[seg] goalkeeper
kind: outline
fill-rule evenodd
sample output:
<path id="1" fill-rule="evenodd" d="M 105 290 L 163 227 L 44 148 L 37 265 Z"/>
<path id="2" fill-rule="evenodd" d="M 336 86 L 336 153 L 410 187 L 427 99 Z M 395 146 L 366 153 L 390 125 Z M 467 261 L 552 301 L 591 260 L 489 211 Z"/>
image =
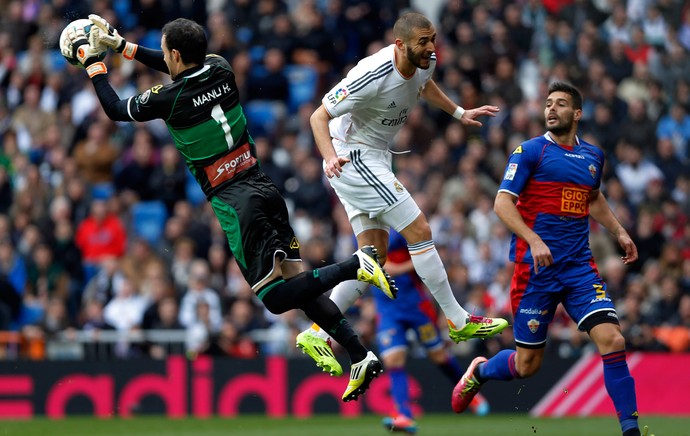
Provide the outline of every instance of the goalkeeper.
<path id="1" fill-rule="evenodd" d="M 356 400 L 382 371 L 382 366 L 374 354 L 366 349 L 335 304 L 323 294 L 341 281 L 355 279 L 375 285 L 392 296 L 396 289 L 378 264 L 374 247 L 363 247 L 346 261 L 304 272 L 299 252 L 299 243 L 289 223 L 287 207 L 274 184 L 260 169 L 253 140 L 248 131 L 232 69 L 226 60 L 216 55 L 206 54 L 207 41 L 203 28 L 193 21 L 181 18 L 168 23 L 162 28 L 161 51 L 138 46 L 123 39 L 112 26 L 99 16 L 89 15 L 93 25 L 88 37 L 83 31 L 69 35 L 70 46 L 63 47 L 63 55 L 76 57 L 87 71 L 106 114 L 113 120 L 139 122 L 160 118 L 165 121 L 177 148 L 208 199 L 228 239 L 231 250 L 246 280 L 269 311 L 276 314 L 299 308 L 347 350 L 352 364 L 350 381 L 342 397 L 343 401 Z M 106 48 L 111 48 L 129 60 L 135 59 L 156 70 L 171 74 L 172 84 L 157 85 L 139 95 L 121 101 L 108 81 L 106 65 L 97 58 Z"/>

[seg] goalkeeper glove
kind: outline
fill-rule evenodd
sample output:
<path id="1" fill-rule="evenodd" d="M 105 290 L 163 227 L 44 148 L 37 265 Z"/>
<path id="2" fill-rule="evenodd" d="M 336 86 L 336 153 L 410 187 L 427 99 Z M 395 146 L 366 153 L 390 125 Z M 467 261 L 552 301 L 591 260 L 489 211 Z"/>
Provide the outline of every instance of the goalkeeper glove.
<path id="1" fill-rule="evenodd" d="M 91 29 L 88 39 L 82 27 L 68 30 L 68 38 L 71 42 L 72 46 L 72 56 L 78 60 L 85 68 L 90 78 L 100 74 L 107 73 L 107 69 L 104 63 L 100 61 L 102 51 L 98 49 L 98 37 L 99 29 Z"/>
<path id="2" fill-rule="evenodd" d="M 88 17 L 91 22 L 100 30 L 98 43 L 106 46 L 123 55 L 126 59 L 131 60 L 134 58 L 138 45 L 126 41 L 110 23 L 98 15 L 94 14 L 90 14 Z"/>

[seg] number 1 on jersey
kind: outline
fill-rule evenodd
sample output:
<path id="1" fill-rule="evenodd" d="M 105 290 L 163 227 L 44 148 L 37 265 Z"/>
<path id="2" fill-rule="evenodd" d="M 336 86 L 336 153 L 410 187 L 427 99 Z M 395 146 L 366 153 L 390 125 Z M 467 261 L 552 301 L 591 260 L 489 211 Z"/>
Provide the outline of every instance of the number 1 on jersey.
<path id="1" fill-rule="evenodd" d="M 231 128 L 227 119 L 219 103 L 212 108 L 212 112 L 211 114 L 214 120 L 216 120 L 221 126 L 225 134 L 225 139 L 229 149 L 232 149 L 234 142 L 234 138 L 232 137 Z"/>

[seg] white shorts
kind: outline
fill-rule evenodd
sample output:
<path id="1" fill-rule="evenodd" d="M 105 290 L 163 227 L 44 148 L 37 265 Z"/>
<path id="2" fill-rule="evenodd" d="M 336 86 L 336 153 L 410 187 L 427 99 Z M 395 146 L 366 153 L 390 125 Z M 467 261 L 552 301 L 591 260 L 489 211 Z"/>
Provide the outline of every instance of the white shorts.
<path id="1" fill-rule="evenodd" d="M 418 206 L 407 190 L 397 179 L 392 170 L 392 154 L 387 150 L 364 148 L 360 145 L 352 145 L 333 139 L 333 143 L 338 156 L 348 157 L 351 161 L 345 165 L 339 178 L 333 177 L 328 180 L 338 196 L 346 211 L 354 232 L 358 234 L 365 230 L 376 229 L 387 230 L 392 227 L 397 231 L 401 231 L 414 221 L 421 212 Z"/>

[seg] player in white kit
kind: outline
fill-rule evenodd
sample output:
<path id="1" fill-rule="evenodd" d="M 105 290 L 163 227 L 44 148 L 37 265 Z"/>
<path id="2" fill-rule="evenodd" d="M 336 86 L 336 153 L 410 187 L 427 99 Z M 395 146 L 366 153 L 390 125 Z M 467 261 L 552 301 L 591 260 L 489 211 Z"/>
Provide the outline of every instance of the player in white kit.
<path id="1" fill-rule="evenodd" d="M 406 238 L 415 270 L 429 289 L 447 318 L 450 338 L 456 342 L 474 338 L 487 338 L 500 332 L 509 325 L 505 319 L 470 315 L 456 300 L 450 287 L 445 269 L 433 242 L 430 228 L 426 218 L 408 191 L 397 179 L 392 170 L 392 155 L 387 146 L 406 121 L 408 112 L 422 98 L 453 116 L 465 125 L 482 126 L 477 117 L 495 115 L 499 107 L 487 106 L 465 110 L 453 102 L 437 85 L 432 78 L 436 62 L 435 48 L 436 32 L 431 22 L 419 13 L 407 13 L 397 20 L 393 29 L 395 43 L 362 60 L 336 85 L 324 97 L 321 105 L 310 117 L 316 143 L 324 160 L 324 171 L 346 211 L 360 246 L 375 245 L 381 264 L 385 263 L 389 238 L 388 231 L 392 227 Z M 343 371 L 326 342 L 328 334 L 314 325 L 297 336 L 297 346 L 312 357 L 321 368 L 335 376 Z M 342 283 L 333 290 L 330 298 L 345 312 L 366 288 L 351 281 Z"/>

